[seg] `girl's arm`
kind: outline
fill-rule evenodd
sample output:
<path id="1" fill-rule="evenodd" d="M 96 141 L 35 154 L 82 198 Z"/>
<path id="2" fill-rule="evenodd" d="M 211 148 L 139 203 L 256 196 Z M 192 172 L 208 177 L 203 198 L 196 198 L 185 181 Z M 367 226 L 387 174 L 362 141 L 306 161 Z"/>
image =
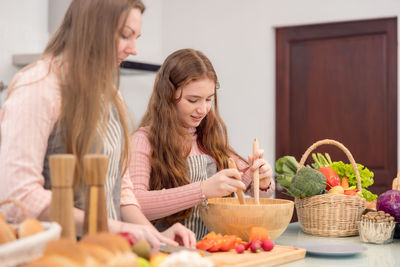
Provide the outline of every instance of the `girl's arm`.
<path id="1" fill-rule="evenodd" d="M 150 220 L 152 220 L 168 216 L 185 209 L 190 208 L 202 201 L 202 195 L 200 182 L 190 184 L 171 189 L 155 190 L 149 190 L 149 184 L 151 168 L 150 163 L 150 155 L 151 147 L 148 139 L 146 130 L 143 128 L 137 131 L 131 138 L 131 160 L 129 168 L 130 177 L 133 184 L 134 192 L 139 202 L 145 216 Z"/>

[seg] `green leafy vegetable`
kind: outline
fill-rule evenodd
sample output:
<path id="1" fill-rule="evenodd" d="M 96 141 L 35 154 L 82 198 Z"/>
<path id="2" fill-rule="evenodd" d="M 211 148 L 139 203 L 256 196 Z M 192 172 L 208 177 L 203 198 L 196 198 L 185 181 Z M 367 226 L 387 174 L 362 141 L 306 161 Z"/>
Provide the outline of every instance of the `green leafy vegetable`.
<path id="1" fill-rule="evenodd" d="M 348 178 L 349 186 L 356 186 L 357 184 L 357 179 L 355 173 L 351 164 L 346 164 L 341 161 L 337 161 L 339 162 L 334 162 L 330 165 L 335 172 L 342 178 L 342 177 L 346 177 Z M 373 184 L 374 182 L 373 178 L 374 174 L 365 167 L 362 165 L 357 163 L 356 165 L 360 175 L 362 188 L 366 188 Z"/>
<path id="2" fill-rule="evenodd" d="M 374 183 L 373 179 L 374 175 L 370 170 L 362 165 L 357 163 L 356 165 L 360 175 L 363 197 L 368 201 L 374 201 L 378 196 L 365 189 Z M 357 184 L 357 179 L 355 173 L 351 164 L 346 164 L 341 161 L 337 161 L 339 162 L 334 162 L 330 165 L 334 171 L 338 174 L 340 178 L 346 177 L 348 178 L 349 186 L 356 188 Z"/>
<path id="3" fill-rule="evenodd" d="M 366 189 L 362 189 L 363 198 L 364 198 L 368 201 L 372 201 L 376 199 L 377 199 L 377 195 L 375 194 L 374 194 Z"/>
<path id="4" fill-rule="evenodd" d="M 326 181 L 325 176 L 321 173 L 314 169 L 309 167 L 302 167 L 297 174 L 292 177 L 284 176 L 277 178 L 278 183 L 284 188 L 286 189 L 288 195 L 293 197 L 297 197 L 304 198 L 316 195 L 325 193 Z"/>
<path id="5" fill-rule="evenodd" d="M 299 165 L 296 159 L 292 156 L 285 156 L 280 158 L 276 161 L 275 168 L 275 172 L 278 174 L 291 177 L 295 175 L 297 171 L 298 165 Z"/>

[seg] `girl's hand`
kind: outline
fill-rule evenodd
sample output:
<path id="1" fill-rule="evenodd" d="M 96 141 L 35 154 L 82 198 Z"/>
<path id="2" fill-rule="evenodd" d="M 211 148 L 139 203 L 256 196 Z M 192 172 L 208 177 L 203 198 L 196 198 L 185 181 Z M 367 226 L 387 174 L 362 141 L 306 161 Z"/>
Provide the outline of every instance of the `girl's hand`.
<path id="1" fill-rule="evenodd" d="M 260 149 L 254 156 L 252 155 L 248 155 L 248 159 L 251 172 L 253 172 L 258 169 L 259 169 L 259 173 L 260 181 L 259 185 L 260 189 L 266 189 L 271 185 L 272 179 L 272 169 L 269 163 L 263 158 L 264 154 L 264 151 Z"/>
<path id="2" fill-rule="evenodd" d="M 246 190 L 245 184 L 241 180 L 241 175 L 239 171 L 235 169 L 225 169 L 218 172 L 206 180 L 201 183 L 202 193 L 208 198 L 213 198 L 226 196 L 232 193 L 237 191 L 239 189 Z"/>
<path id="3" fill-rule="evenodd" d="M 195 248 L 196 246 L 196 240 L 195 233 L 190 230 L 181 224 L 180 223 L 176 223 L 162 233 L 164 236 L 179 243 L 179 245 L 180 245 L 191 248 Z"/>

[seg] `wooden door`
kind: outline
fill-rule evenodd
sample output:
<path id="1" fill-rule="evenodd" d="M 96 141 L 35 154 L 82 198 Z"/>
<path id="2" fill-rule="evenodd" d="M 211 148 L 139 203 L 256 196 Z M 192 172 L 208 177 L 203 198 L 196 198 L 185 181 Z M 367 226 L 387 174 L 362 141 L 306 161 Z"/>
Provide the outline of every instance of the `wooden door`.
<path id="1" fill-rule="evenodd" d="M 316 141 L 327 138 L 336 140 L 344 144 L 351 152 L 357 163 L 361 163 L 374 172 L 374 186 L 367 188 L 377 194 L 389 189 L 397 169 L 397 18 L 392 18 L 277 28 L 276 37 L 276 159 L 285 155 L 294 155 L 299 162 L 302 155 L 309 146 Z M 336 160 L 348 161 L 345 155 L 335 147 L 323 146 L 316 151 L 327 152 Z M 277 192 L 277 198 L 288 198 L 284 195 Z"/>

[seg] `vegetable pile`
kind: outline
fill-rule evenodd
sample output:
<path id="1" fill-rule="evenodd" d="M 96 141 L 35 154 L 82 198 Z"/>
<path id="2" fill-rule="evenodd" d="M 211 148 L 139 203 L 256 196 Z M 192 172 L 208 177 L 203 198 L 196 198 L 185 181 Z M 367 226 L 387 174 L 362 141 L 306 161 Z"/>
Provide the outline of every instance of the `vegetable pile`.
<path id="1" fill-rule="evenodd" d="M 299 164 L 293 156 L 285 156 L 277 160 L 275 166 L 275 172 L 280 175 L 276 181 L 286 190 L 286 194 L 295 197 L 303 198 L 326 193 L 332 193 L 363 197 L 368 201 L 372 201 L 376 199 L 376 195 L 365 189 L 374 183 L 373 178 L 374 174 L 361 164 L 356 164 L 361 178 L 362 194 L 357 188 L 357 179 L 355 173 L 351 164 L 346 164 L 341 161 L 332 162 L 331 158 L 329 154 L 313 153 L 312 157 L 314 161 L 311 166 L 304 166 L 297 172 Z"/>
<path id="2" fill-rule="evenodd" d="M 206 235 L 200 240 L 197 242 L 196 247 L 198 249 L 207 251 L 212 252 L 224 252 L 229 251 L 235 249 L 236 252 L 240 254 L 246 252 L 244 251 L 249 250 L 253 253 L 257 253 L 263 250 L 266 251 L 270 251 L 274 248 L 274 243 L 269 237 L 268 229 L 259 226 L 255 226 L 250 229 L 249 238 L 248 242 L 244 241 L 240 238 L 235 235 L 223 235 L 219 233 L 211 232 Z"/>

